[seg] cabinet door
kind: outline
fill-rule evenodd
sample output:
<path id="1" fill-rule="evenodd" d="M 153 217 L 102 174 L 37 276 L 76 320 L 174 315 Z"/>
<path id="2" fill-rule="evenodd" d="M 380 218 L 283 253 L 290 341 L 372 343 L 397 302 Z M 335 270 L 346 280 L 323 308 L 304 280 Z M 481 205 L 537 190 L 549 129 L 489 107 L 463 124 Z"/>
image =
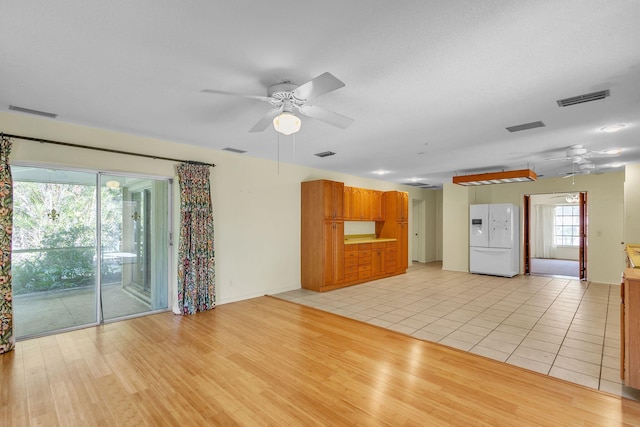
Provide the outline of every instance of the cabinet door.
<path id="1" fill-rule="evenodd" d="M 360 188 L 352 188 L 352 220 L 363 220 L 363 208 L 364 190 Z"/>
<path id="2" fill-rule="evenodd" d="M 371 207 L 371 217 L 373 221 L 384 221 L 383 196 L 383 191 L 377 191 L 373 190 L 371 193 L 370 203 Z"/>
<path id="3" fill-rule="evenodd" d="M 398 215 L 397 218 L 399 221 L 408 222 L 408 193 L 404 192 L 397 192 L 397 211 Z"/>
<path id="4" fill-rule="evenodd" d="M 338 285 L 342 283 L 344 279 L 344 265 L 345 261 L 344 248 L 344 223 L 340 221 L 326 221 L 324 225 L 324 251 L 323 286 L 329 286 Z"/>
<path id="5" fill-rule="evenodd" d="M 399 222 L 397 225 L 397 264 L 398 272 L 402 273 L 406 272 L 408 264 L 408 223 L 404 222 Z"/>
<path id="6" fill-rule="evenodd" d="M 372 250 L 371 261 L 371 276 L 375 278 L 376 277 L 384 276 L 386 271 L 385 268 L 385 252 L 384 243 L 379 244 L 375 244 Z"/>
<path id="7" fill-rule="evenodd" d="M 325 180 L 323 183 L 323 193 L 324 205 L 325 219 L 339 220 L 343 220 L 344 188 L 344 184 L 340 182 L 330 181 Z"/>
<path id="8" fill-rule="evenodd" d="M 371 203 L 373 190 L 362 190 L 363 194 L 362 201 L 362 210 L 361 219 L 365 221 L 372 221 L 372 208 Z"/>
<path id="9" fill-rule="evenodd" d="M 353 220 L 353 187 L 344 186 L 343 196 L 343 214 L 344 220 Z"/>

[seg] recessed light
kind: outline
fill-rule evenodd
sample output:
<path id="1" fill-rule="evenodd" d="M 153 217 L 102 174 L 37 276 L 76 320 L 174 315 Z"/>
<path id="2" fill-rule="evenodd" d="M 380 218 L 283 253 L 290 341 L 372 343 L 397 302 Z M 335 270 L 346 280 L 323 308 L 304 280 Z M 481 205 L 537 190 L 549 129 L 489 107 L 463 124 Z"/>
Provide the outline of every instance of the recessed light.
<path id="1" fill-rule="evenodd" d="M 626 125 L 624 124 L 614 124 L 616 125 L 611 125 L 603 127 L 600 129 L 602 132 L 611 133 L 617 132 L 622 129 L 626 127 Z"/>
<path id="2" fill-rule="evenodd" d="M 612 149 L 603 151 L 603 153 L 609 155 L 613 155 L 620 154 L 622 151 L 622 149 L 618 149 L 620 148 L 616 149 Z"/>
<path id="3" fill-rule="evenodd" d="M 381 169 L 377 170 L 372 172 L 375 174 L 380 175 L 384 175 L 388 173 L 389 173 L 389 171 Z"/>

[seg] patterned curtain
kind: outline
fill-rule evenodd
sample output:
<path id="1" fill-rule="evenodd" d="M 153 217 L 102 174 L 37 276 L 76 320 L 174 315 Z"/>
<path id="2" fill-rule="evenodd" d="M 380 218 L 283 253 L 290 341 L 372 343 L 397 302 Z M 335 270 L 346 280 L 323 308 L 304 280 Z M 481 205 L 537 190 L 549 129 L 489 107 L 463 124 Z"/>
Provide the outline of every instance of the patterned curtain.
<path id="1" fill-rule="evenodd" d="M 11 170 L 9 164 L 9 156 L 11 151 L 12 143 L 8 138 L 1 136 L 0 139 L 0 354 L 11 351 L 14 347 L 15 339 L 13 332 L 12 287 L 11 262 L 12 225 L 13 221 L 12 183 Z"/>
<path id="2" fill-rule="evenodd" d="M 199 311 L 209 310 L 215 308 L 215 274 L 214 229 L 208 165 L 189 163 L 183 163 L 177 166 L 180 190 L 180 222 L 178 278 L 178 303 L 181 314 L 193 314 Z"/>

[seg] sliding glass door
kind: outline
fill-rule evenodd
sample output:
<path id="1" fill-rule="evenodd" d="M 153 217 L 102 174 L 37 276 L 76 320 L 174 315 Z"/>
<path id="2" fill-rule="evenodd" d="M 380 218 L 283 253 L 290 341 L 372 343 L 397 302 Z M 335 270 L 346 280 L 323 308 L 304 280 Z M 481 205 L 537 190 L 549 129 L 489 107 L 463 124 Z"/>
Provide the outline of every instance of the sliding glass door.
<path id="1" fill-rule="evenodd" d="M 107 320 L 149 311 L 166 309 L 168 305 L 167 285 L 168 281 L 168 181 L 133 177 L 110 175 L 101 175 L 101 249 L 102 254 L 100 266 L 102 285 L 102 306 L 104 319 Z"/>
<path id="2" fill-rule="evenodd" d="M 34 167 L 13 166 L 14 188 L 13 273 L 15 328 L 18 339 L 67 329 L 101 323 L 110 320 L 168 308 L 169 180 Z"/>

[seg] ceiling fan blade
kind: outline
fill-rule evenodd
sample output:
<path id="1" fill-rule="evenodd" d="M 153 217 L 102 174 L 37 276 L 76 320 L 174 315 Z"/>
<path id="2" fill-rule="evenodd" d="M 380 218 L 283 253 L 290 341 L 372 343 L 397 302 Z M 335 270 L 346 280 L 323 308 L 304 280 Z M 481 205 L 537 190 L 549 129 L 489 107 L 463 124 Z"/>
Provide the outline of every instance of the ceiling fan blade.
<path id="1" fill-rule="evenodd" d="M 299 110 L 301 113 L 309 117 L 320 120 L 332 125 L 340 128 L 345 129 L 353 123 L 354 119 L 347 117 L 332 111 L 326 109 L 322 107 L 311 105 L 304 105 L 299 108 Z"/>
<path id="2" fill-rule="evenodd" d="M 293 95 L 298 99 L 303 100 L 309 100 L 345 86 L 345 84 L 330 73 L 326 72 L 303 84 L 292 91 Z"/>
<path id="3" fill-rule="evenodd" d="M 282 107 L 276 108 L 269 111 L 251 128 L 249 132 L 259 132 L 263 131 L 272 123 L 274 118 L 282 111 Z"/>
<path id="4" fill-rule="evenodd" d="M 563 178 L 568 178 L 572 177 L 576 175 L 578 175 L 577 171 L 576 173 L 570 173 L 562 177 Z"/>
<path id="5" fill-rule="evenodd" d="M 260 96 L 249 95 L 230 92 L 216 90 L 206 89 L 201 91 L 202 92 L 207 93 L 224 95 L 241 97 L 246 98 L 255 99 L 268 102 L 272 99 L 270 97 Z"/>

